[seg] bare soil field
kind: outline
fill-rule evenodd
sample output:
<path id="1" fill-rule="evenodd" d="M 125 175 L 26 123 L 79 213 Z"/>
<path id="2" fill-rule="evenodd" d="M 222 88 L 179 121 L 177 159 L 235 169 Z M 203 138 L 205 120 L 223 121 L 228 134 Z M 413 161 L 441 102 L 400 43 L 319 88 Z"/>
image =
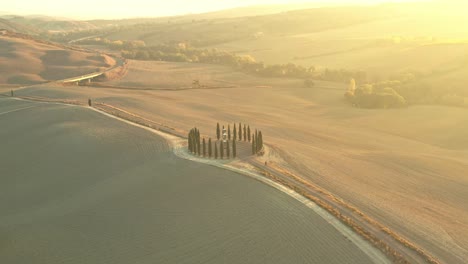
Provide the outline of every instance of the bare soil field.
<path id="1" fill-rule="evenodd" d="M 21 101 L 0 97 L 0 136 L 2 140 L 0 151 L 0 262 L 6 263 L 232 263 L 372 263 L 367 256 L 323 218 L 295 199 L 271 187 L 233 172 L 178 158 L 163 139 L 147 131 L 112 119 L 84 107 Z"/>
<path id="2" fill-rule="evenodd" d="M 234 88 L 242 86 L 245 87 L 254 87 L 258 85 L 267 86 L 275 85 L 276 81 L 268 78 L 259 78 L 235 71 L 232 68 L 206 64 L 180 63 L 128 60 L 128 66 L 132 70 L 127 72 L 124 77 L 104 84 L 119 87 L 141 89 L 183 89 L 192 88 L 194 80 L 198 80 L 202 88 Z"/>
<path id="3" fill-rule="evenodd" d="M 115 60 L 108 56 L 104 55 L 73 50 L 69 50 L 62 47 L 35 41 L 34 39 L 27 39 L 7 35 L 0 35 L 0 65 L 0 71 L 2 74 L 0 77 L 0 84 L 22 85 L 42 83 L 48 81 L 58 80 L 81 75 L 106 69 L 115 64 Z"/>
<path id="4" fill-rule="evenodd" d="M 262 130 L 265 142 L 279 151 L 279 155 L 268 160 L 295 173 L 341 198 L 426 250 L 445 263 L 464 263 L 468 257 L 468 209 L 467 205 L 468 169 L 468 116 L 463 108 L 435 106 L 415 106 L 403 109 L 389 110 L 366 110 L 349 107 L 342 99 L 345 86 L 329 83 L 317 83 L 315 88 L 303 88 L 299 80 L 278 80 L 262 85 L 263 80 L 250 77 L 249 82 L 255 84 L 243 87 L 243 79 L 233 83 L 239 88 L 169 91 L 96 88 L 90 87 L 38 87 L 21 90 L 19 94 L 85 100 L 91 96 L 94 100 L 111 104 L 172 127 L 189 131 L 195 125 L 203 131 L 214 131 L 216 122 L 239 122 L 253 124 Z M 188 81 L 196 75 L 194 70 L 184 64 L 173 63 L 164 67 L 186 68 L 188 73 L 178 72 Z M 161 63 L 154 63 L 154 74 L 160 74 Z M 142 67 L 151 68 L 146 61 Z M 133 76 L 131 67 L 127 77 Z M 155 87 L 162 85 L 155 80 Z M 173 85 L 178 86 L 181 78 Z"/>

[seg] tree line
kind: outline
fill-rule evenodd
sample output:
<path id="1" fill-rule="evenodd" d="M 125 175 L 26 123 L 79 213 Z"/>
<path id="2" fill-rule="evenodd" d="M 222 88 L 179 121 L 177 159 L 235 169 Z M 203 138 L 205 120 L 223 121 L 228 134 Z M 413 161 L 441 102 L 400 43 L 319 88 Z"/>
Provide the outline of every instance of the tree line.
<path id="1" fill-rule="evenodd" d="M 251 133 L 250 125 L 243 124 L 239 122 L 237 127 L 235 122 L 233 125 L 232 134 L 231 131 L 231 127 L 229 123 L 226 132 L 227 130 L 227 140 L 230 141 L 232 137 L 233 142 L 237 141 L 251 142 L 252 150 L 252 155 L 257 154 L 263 150 L 263 139 L 262 132 L 255 130 L 255 133 Z M 217 139 L 219 140 L 222 139 L 221 130 L 219 123 L 217 123 L 216 130 Z"/>
<path id="2" fill-rule="evenodd" d="M 208 142 L 206 142 L 205 138 L 201 138 L 199 129 L 194 128 L 189 131 L 187 141 L 188 139 L 188 148 L 189 152 L 195 155 L 209 158 L 222 159 L 226 158 L 228 159 L 237 157 L 237 147 L 236 140 L 229 141 L 225 142 L 219 140 L 214 142 L 214 149 L 211 138 L 208 138 Z"/>
<path id="3" fill-rule="evenodd" d="M 216 139 L 213 143 L 211 138 L 206 139 L 201 137 L 199 129 L 195 127 L 190 130 L 187 137 L 188 147 L 188 151 L 194 155 L 207 158 L 222 159 L 237 158 L 237 144 L 242 141 L 247 142 L 251 142 L 252 154 L 253 155 L 260 153 L 263 149 L 263 139 L 262 132 L 255 129 L 255 132 L 251 131 L 250 125 L 238 123 L 239 124 L 234 123 L 232 130 L 230 124 L 229 124 L 226 130 L 226 136 L 224 139 L 223 135 L 224 125 L 222 130 L 218 121 L 216 128 Z"/>
<path id="4" fill-rule="evenodd" d="M 153 46 L 135 45 L 128 47 L 122 48 L 121 53 L 123 57 L 128 59 L 143 60 L 168 61 L 177 62 L 186 62 L 215 64 L 229 66 L 239 71 L 264 77 L 314 79 L 319 80 L 345 82 L 352 78 L 356 79 L 363 82 L 367 79 L 367 74 L 363 71 L 355 71 L 343 69 L 329 69 L 317 70 L 314 66 L 306 67 L 292 63 L 267 65 L 262 62 L 255 61 L 257 60 L 249 55 L 238 55 L 234 53 L 226 51 L 221 51 L 217 49 L 200 49 L 194 48 L 186 43 L 178 43 L 174 44 L 162 44 Z"/>

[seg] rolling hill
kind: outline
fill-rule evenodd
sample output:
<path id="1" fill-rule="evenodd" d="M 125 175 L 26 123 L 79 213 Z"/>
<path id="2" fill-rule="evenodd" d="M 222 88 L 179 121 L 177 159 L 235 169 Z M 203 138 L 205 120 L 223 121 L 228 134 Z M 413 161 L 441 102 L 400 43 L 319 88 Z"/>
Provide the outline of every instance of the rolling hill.
<path id="1" fill-rule="evenodd" d="M 2 59 L 0 62 L 0 72 L 2 72 L 0 79 L 0 84 L 20 85 L 41 83 L 48 81 L 63 79 L 105 69 L 115 64 L 115 60 L 105 55 L 89 52 L 69 49 L 64 46 L 37 40 L 28 36 L 5 31 L 0 36 L 0 56 Z"/>

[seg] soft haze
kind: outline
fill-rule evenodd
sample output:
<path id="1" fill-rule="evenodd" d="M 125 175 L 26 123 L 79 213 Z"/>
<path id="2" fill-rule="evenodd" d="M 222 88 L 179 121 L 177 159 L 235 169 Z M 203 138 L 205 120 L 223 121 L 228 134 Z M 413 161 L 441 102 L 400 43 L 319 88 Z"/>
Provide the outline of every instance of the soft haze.
<path id="1" fill-rule="evenodd" d="M 198 13 L 207 12 L 237 7 L 256 5 L 279 4 L 314 3 L 327 4 L 334 4 L 338 3 L 349 4 L 370 4 L 386 2 L 402 2 L 406 0 L 395 1 L 387 0 L 334 0 L 330 1 L 318 0 L 309 1 L 299 0 L 227 0 L 220 1 L 204 0 L 195 1 L 191 0 L 155 1 L 139 0 L 125 1 L 105 0 L 95 1 L 91 0 L 71 1 L 49 0 L 38 1 L 32 0 L 17 0 L 2 3 L 1 11 L 13 14 L 24 15 L 45 15 L 61 17 L 67 17 L 79 19 L 106 18 L 150 17 L 178 15 L 192 13 Z"/>

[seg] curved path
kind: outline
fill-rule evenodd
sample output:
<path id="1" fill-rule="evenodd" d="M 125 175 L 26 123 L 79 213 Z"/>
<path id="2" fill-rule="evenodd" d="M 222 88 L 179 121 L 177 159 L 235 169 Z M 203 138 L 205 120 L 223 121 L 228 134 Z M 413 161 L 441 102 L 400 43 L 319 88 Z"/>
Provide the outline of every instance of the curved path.
<path id="1" fill-rule="evenodd" d="M 0 150 L 0 262 L 7 263 L 376 263 L 360 249 L 322 217 L 289 195 L 247 177 L 241 177 L 236 173 L 177 157 L 163 138 L 155 136 L 150 132 L 88 110 L 84 107 L 23 101 L 0 98 L 0 113 L 31 106 L 36 107 L 1 115 L 0 120 L 1 130 L 2 146 Z"/>

